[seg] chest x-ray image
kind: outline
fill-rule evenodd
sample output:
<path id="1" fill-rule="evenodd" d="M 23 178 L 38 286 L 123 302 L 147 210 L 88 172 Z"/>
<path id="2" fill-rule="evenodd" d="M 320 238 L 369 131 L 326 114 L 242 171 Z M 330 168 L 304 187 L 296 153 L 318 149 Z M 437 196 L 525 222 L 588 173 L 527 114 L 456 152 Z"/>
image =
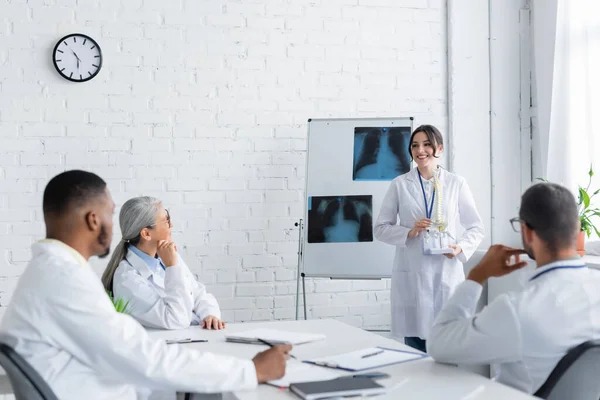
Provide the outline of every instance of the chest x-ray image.
<path id="1" fill-rule="evenodd" d="M 408 142 L 410 139 L 411 131 L 410 127 L 356 127 L 354 130 L 354 153 L 353 180 L 391 180 L 400 175 L 409 171 L 411 167 L 411 159 L 408 150 Z"/>
<path id="2" fill-rule="evenodd" d="M 312 197 L 308 199 L 309 210 L 308 215 L 308 243 L 359 242 L 373 242 L 372 195 L 357 195 L 355 196 L 334 196 Z"/>

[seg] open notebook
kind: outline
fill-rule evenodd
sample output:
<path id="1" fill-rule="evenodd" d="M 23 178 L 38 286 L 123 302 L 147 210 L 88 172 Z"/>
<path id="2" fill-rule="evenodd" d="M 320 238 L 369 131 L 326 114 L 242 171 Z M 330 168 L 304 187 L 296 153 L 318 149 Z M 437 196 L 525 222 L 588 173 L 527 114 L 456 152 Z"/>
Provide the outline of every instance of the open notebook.
<path id="1" fill-rule="evenodd" d="M 228 342 L 232 342 L 254 344 L 265 344 L 257 339 L 261 339 L 274 345 L 287 344 L 297 345 L 317 341 L 324 340 L 326 335 L 320 334 L 302 333 L 285 331 L 270 329 L 255 329 L 241 332 L 228 333 L 225 337 Z"/>

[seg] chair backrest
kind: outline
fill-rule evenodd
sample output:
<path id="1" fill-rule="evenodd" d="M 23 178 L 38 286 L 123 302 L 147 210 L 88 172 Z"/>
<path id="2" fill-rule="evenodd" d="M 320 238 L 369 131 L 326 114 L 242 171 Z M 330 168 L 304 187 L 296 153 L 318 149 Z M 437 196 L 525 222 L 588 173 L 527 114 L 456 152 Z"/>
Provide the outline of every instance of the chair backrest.
<path id="1" fill-rule="evenodd" d="M 31 365 L 10 346 L 8 344 L 0 342 L 0 364 L 5 371 L 9 379 L 15 396 L 17 400 L 59 400 L 48 385 Z"/>
<path id="2" fill-rule="evenodd" d="M 534 395 L 547 400 L 577 399 L 578 400 L 598 400 L 600 397 L 600 340 L 594 340 L 583 343 L 572 349 L 562 358 L 541 388 Z"/>

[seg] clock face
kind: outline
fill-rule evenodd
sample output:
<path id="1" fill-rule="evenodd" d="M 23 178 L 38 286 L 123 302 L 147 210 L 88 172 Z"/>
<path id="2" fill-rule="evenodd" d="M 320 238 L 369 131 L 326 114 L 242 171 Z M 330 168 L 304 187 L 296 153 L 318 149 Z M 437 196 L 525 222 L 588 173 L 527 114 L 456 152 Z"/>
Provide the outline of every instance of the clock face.
<path id="1" fill-rule="evenodd" d="M 72 34 L 64 37 L 56 44 L 53 54 L 53 62 L 56 69 L 62 76 L 68 80 L 75 82 L 85 82 L 95 77 L 101 69 L 102 63 L 102 57 L 101 50 L 97 43 L 90 37 L 82 34 Z"/>

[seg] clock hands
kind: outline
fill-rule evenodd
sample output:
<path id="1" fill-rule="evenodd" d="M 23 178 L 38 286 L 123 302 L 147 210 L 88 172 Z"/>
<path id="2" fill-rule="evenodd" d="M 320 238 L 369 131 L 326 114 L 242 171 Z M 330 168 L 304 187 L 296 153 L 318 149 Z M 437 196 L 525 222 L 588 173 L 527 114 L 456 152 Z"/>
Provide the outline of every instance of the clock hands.
<path id="1" fill-rule="evenodd" d="M 81 61 L 77 55 L 73 50 L 71 50 L 72 52 L 75 56 L 77 60 L 77 69 L 79 69 L 80 61 Z"/>

